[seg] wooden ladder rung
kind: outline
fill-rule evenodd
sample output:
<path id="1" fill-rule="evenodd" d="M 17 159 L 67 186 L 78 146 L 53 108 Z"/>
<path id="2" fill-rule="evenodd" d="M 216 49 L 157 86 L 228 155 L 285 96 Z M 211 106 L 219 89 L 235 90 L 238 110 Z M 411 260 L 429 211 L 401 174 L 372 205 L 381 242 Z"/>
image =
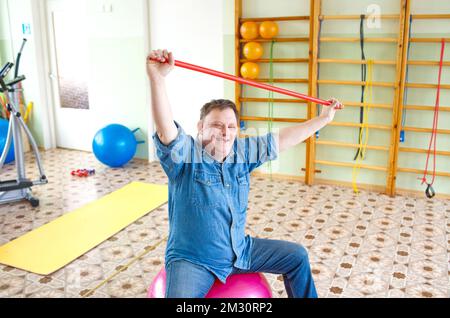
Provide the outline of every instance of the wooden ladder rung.
<path id="1" fill-rule="evenodd" d="M 314 142 L 317 144 L 322 145 L 336 146 L 340 147 L 353 148 L 359 148 L 362 147 L 358 144 L 344 143 L 345 142 L 330 141 L 318 139 Z M 367 149 L 385 151 L 389 151 L 389 147 L 381 146 L 375 146 L 367 145 L 366 147 Z"/>
<path id="2" fill-rule="evenodd" d="M 409 88 L 431 88 L 433 89 L 438 87 L 438 85 L 437 84 L 419 83 L 406 83 L 406 85 L 405 86 Z M 450 89 L 450 84 L 441 84 L 440 87 L 442 89 Z"/>
<path id="3" fill-rule="evenodd" d="M 317 59 L 318 63 L 328 63 L 347 64 L 368 64 L 368 60 L 348 59 L 329 59 L 319 58 L 321 59 Z M 396 61 L 384 60 L 373 60 L 373 64 L 382 65 L 396 65 Z"/>
<path id="4" fill-rule="evenodd" d="M 337 122 L 333 121 L 329 123 L 328 126 L 333 126 L 352 127 L 359 127 L 357 128 L 363 127 L 363 124 L 359 123 L 345 122 Z M 371 129 L 387 130 L 391 130 L 393 128 L 390 126 L 386 125 L 372 124 L 368 124 L 367 127 Z"/>
<path id="5" fill-rule="evenodd" d="M 373 104 L 369 104 L 371 108 L 392 109 L 393 107 L 393 106 L 388 104 L 374 103 Z M 363 107 L 364 105 L 363 103 L 359 102 L 343 102 L 341 103 L 345 105 L 343 106 L 356 107 Z"/>
<path id="6" fill-rule="evenodd" d="M 416 19 L 450 19 L 450 14 L 412 14 L 412 18 L 413 20 Z"/>
<path id="7" fill-rule="evenodd" d="M 263 39 L 259 38 L 251 40 L 243 39 L 238 40 L 242 43 L 253 42 L 273 42 L 271 41 L 278 42 L 309 42 L 309 37 L 294 37 L 290 38 L 286 37 L 287 38 L 279 38 L 267 39 Z"/>
<path id="8" fill-rule="evenodd" d="M 266 82 L 283 83 L 309 83 L 309 80 L 304 78 L 276 78 L 272 79 L 264 78 L 259 78 L 261 79 L 256 79 L 253 81 L 260 82 Z"/>
<path id="9" fill-rule="evenodd" d="M 412 105 L 407 105 L 403 106 L 404 109 L 417 110 L 430 111 L 434 111 L 435 106 L 430 106 Z M 439 106 L 439 111 L 450 111 L 450 106 Z"/>
<path id="10" fill-rule="evenodd" d="M 327 80 L 321 79 L 323 80 L 317 80 L 317 83 L 322 84 L 328 84 L 345 85 L 349 85 L 362 86 L 362 85 L 366 86 L 368 82 L 362 81 L 357 81 L 337 80 Z M 385 82 L 372 82 L 372 86 L 385 87 L 391 87 L 395 88 L 395 83 Z"/>
<path id="11" fill-rule="evenodd" d="M 280 58 L 278 59 L 272 59 L 272 62 L 275 63 L 308 63 L 310 59 L 306 58 L 283 58 L 285 59 Z M 247 62 L 262 63 L 270 63 L 271 60 L 269 59 L 259 59 L 255 60 L 241 59 L 240 62 L 243 63 Z"/>
<path id="12" fill-rule="evenodd" d="M 318 40 L 321 42 L 360 42 L 360 38 L 358 37 L 323 37 Z M 387 43 L 397 43 L 399 39 L 395 38 L 391 38 L 383 37 L 381 38 L 364 38 L 364 42 L 367 43 L 382 43 L 380 42 Z"/>
<path id="13" fill-rule="evenodd" d="M 245 18 L 241 18 L 238 20 L 242 23 L 245 22 L 254 22 L 273 21 L 309 21 L 310 17 L 308 16 L 282 16 L 278 17 L 263 17 L 253 18 L 249 17 Z"/>
<path id="14" fill-rule="evenodd" d="M 316 160 L 315 162 L 316 164 L 320 164 L 332 166 L 336 166 L 349 167 L 353 168 L 355 165 L 354 163 L 338 162 L 321 160 Z M 386 167 L 378 166 L 363 164 L 359 164 L 358 167 L 365 169 L 380 171 L 387 171 L 387 169 Z"/>
<path id="15" fill-rule="evenodd" d="M 403 127 L 402 129 L 405 131 L 422 132 L 428 133 L 432 132 L 432 130 L 431 128 L 427 128 L 411 127 Z M 440 134 L 450 134 L 450 130 L 442 129 L 437 129 L 436 132 Z"/>
<path id="16" fill-rule="evenodd" d="M 403 147 L 399 147 L 399 151 L 404 152 L 422 153 L 428 153 L 428 149 L 414 148 Z M 449 156 L 450 156 L 450 151 L 436 151 L 436 155 Z"/>
<path id="17" fill-rule="evenodd" d="M 439 66 L 441 62 L 437 61 L 433 61 L 419 60 L 411 60 L 406 63 L 409 65 L 427 66 Z M 443 66 L 450 66 L 450 61 L 444 61 L 443 64 Z"/>
<path id="18" fill-rule="evenodd" d="M 442 40 L 442 38 L 420 38 L 414 37 L 416 38 L 410 38 L 410 42 L 421 43 L 440 43 Z M 450 40 L 450 38 L 444 38 L 445 42 L 449 42 Z"/>
<path id="19" fill-rule="evenodd" d="M 405 168 L 399 167 L 397 169 L 398 172 L 415 173 L 420 174 L 424 174 L 425 171 L 420 169 L 409 168 Z M 450 177 L 450 173 L 446 172 L 440 172 L 436 171 L 435 174 L 437 176 Z"/>
<path id="20" fill-rule="evenodd" d="M 360 20 L 361 15 L 320 15 L 318 20 L 351 20 L 353 19 Z M 384 19 L 399 19 L 401 15 L 395 14 L 385 14 L 383 15 L 378 15 L 377 18 Z M 366 15 L 366 18 L 371 16 L 370 15 Z"/>

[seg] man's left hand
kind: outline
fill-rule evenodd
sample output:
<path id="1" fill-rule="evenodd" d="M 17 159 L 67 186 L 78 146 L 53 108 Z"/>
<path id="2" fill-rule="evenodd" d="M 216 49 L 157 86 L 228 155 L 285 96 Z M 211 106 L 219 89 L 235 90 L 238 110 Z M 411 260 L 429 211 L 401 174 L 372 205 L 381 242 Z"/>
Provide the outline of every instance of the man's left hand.
<path id="1" fill-rule="evenodd" d="M 340 103 L 337 99 L 333 98 L 332 98 L 327 101 L 331 102 L 331 105 L 329 106 L 322 106 L 322 110 L 320 116 L 323 117 L 327 118 L 328 123 L 332 121 L 337 110 L 339 110 L 344 109 L 344 105 Z"/>

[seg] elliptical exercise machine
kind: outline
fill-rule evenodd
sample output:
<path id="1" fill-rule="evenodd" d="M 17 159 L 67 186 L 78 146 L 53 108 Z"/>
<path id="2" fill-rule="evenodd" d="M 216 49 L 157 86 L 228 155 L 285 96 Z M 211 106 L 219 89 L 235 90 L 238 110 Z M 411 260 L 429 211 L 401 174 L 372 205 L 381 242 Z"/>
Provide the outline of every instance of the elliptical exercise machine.
<path id="1" fill-rule="evenodd" d="M 25 79 L 24 75 L 18 76 L 20 59 L 26 40 L 25 38 L 17 56 L 13 80 L 6 81 L 6 76 L 15 64 L 8 62 L 0 69 L 0 92 L 5 92 L 6 106 L 7 110 L 10 114 L 8 130 L 6 141 L 3 151 L 0 158 L 0 170 L 2 169 L 13 140 L 14 143 L 15 164 L 17 175 L 17 180 L 0 181 L 0 204 L 21 200 L 25 199 L 29 201 L 33 207 L 39 206 L 39 200 L 31 195 L 31 186 L 47 184 L 48 181 L 45 175 L 37 145 L 30 131 L 23 120 L 22 115 L 16 106 L 19 100 L 18 94 L 22 89 L 16 85 Z M 25 158 L 22 138 L 21 127 L 27 136 L 35 156 L 40 176 L 38 180 L 31 180 L 26 177 L 25 166 Z"/>

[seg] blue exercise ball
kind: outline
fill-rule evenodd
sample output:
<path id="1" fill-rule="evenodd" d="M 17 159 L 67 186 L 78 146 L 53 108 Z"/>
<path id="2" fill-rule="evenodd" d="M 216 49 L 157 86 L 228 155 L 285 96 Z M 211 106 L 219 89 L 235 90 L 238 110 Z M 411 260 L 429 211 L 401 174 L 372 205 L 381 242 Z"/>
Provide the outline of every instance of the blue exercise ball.
<path id="1" fill-rule="evenodd" d="M 108 166 L 113 167 L 120 167 L 124 165 L 133 158 L 136 152 L 138 142 L 133 134 L 137 129 L 133 131 L 122 125 L 118 124 L 111 124 L 99 130 L 94 137 L 92 146 L 94 154 L 99 161 Z"/>
<path id="2" fill-rule="evenodd" d="M 9 121 L 4 119 L 0 119 L 0 157 L 3 152 L 4 147 L 5 147 L 8 130 L 9 125 Z M 14 156 L 14 143 L 12 139 L 11 144 L 11 146 L 7 154 L 6 158 L 5 163 L 9 163 L 13 161 L 14 161 L 15 157 Z"/>

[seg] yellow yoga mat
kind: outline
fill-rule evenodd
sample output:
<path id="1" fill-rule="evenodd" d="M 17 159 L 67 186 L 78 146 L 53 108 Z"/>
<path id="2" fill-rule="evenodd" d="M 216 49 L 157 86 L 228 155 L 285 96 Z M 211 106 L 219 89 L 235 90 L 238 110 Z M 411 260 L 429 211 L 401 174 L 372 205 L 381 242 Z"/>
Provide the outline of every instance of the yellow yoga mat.
<path id="1" fill-rule="evenodd" d="M 60 217 L 0 247 L 0 263 L 42 275 L 47 275 L 61 268 L 93 248 L 152 210 L 168 201 L 168 189 L 166 185 L 159 185 L 137 182 L 133 182 L 116 191 L 82 207 Z"/>

